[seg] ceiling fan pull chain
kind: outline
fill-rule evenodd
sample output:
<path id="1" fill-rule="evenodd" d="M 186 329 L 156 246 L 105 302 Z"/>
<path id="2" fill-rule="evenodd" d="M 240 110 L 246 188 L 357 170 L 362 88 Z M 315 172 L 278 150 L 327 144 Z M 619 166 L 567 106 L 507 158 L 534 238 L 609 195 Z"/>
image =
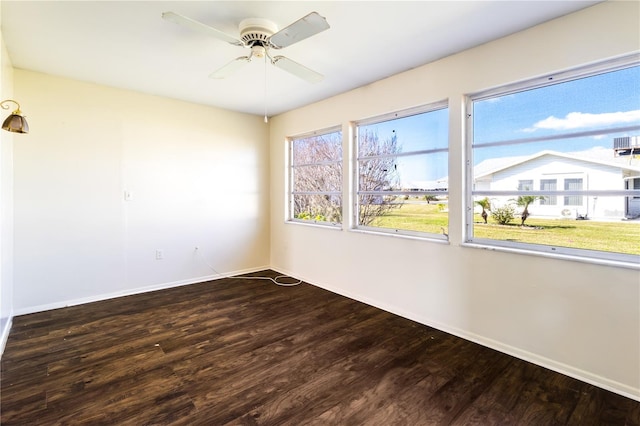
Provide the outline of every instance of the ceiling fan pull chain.
<path id="1" fill-rule="evenodd" d="M 267 56 L 269 56 L 265 54 L 264 57 L 264 122 L 268 124 L 267 109 Z"/>

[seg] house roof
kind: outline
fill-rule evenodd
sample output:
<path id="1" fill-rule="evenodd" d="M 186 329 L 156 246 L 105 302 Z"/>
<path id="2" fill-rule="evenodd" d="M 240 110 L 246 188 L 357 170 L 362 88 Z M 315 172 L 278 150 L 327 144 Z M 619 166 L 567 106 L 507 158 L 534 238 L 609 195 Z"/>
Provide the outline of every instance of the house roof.
<path id="1" fill-rule="evenodd" d="M 586 162 L 600 165 L 604 165 L 634 172 L 640 173 L 640 160 L 630 156 L 614 157 L 611 149 L 598 147 L 586 151 L 572 152 L 565 153 L 549 150 L 544 150 L 532 155 L 526 156 L 503 157 L 486 160 L 480 163 L 474 167 L 474 175 L 476 179 L 482 178 L 521 164 L 546 156 L 554 156 L 559 158 Z"/>

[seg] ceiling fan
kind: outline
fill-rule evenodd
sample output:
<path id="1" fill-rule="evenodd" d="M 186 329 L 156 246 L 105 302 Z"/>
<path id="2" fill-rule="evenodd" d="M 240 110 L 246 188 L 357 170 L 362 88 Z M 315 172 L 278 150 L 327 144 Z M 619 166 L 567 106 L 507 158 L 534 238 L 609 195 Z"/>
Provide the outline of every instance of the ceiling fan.
<path id="1" fill-rule="evenodd" d="M 238 57 L 210 74 L 211 78 L 222 79 L 231 75 L 254 58 L 262 58 L 267 59 L 275 66 L 311 83 L 315 83 L 323 80 L 323 75 L 316 72 L 284 56 L 272 56 L 270 51 L 284 48 L 328 29 L 329 25 L 324 17 L 315 12 L 310 13 L 284 28 L 279 30 L 276 24 L 266 19 L 254 18 L 245 19 L 239 23 L 240 38 L 236 38 L 217 29 L 192 19 L 172 12 L 166 12 L 162 14 L 162 18 L 188 28 L 214 37 L 234 45 L 250 49 L 249 55 Z"/>

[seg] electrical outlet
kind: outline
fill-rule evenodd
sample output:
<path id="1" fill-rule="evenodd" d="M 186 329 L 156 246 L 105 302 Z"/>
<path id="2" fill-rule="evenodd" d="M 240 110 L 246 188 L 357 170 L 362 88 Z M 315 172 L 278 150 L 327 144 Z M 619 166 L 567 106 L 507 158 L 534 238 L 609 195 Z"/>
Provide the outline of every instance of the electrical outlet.
<path id="1" fill-rule="evenodd" d="M 163 250 L 159 249 L 156 249 L 155 256 L 156 260 L 160 260 L 164 259 L 164 255 Z"/>

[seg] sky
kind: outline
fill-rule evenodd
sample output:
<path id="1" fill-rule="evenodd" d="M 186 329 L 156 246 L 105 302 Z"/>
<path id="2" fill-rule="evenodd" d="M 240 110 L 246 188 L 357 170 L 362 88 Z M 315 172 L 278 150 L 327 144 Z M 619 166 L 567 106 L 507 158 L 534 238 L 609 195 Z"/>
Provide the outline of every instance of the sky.
<path id="1" fill-rule="evenodd" d="M 402 152 L 407 152 L 436 149 L 448 149 L 448 107 L 437 110 L 369 125 L 362 127 L 376 132 L 380 141 L 396 136 Z M 413 157 L 398 157 L 397 163 L 401 181 L 403 187 L 418 187 L 421 182 L 434 180 L 448 175 L 448 156 L 447 151 L 421 155 Z"/>
<path id="2" fill-rule="evenodd" d="M 545 150 L 564 152 L 584 151 L 600 147 L 612 150 L 614 137 L 640 135 L 640 129 L 624 133 L 607 132 L 611 129 L 630 126 L 640 126 L 640 65 L 603 74 L 488 99 L 475 101 L 473 106 L 474 140 L 473 160 L 474 166 L 489 158 L 529 155 Z M 403 152 L 425 149 L 446 148 L 448 144 L 448 109 L 443 109 L 418 115 L 388 121 L 367 126 L 376 130 L 380 139 L 397 136 Z M 403 186 L 415 182 L 433 181 L 448 176 L 446 152 L 411 158 L 398 158 L 398 165 Z M 521 144 L 481 148 L 482 144 L 526 138 L 532 138 L 602 129 L 602 134 L 591 136 Z"/>
<path id="3" fill-rule="evenodd" d="M 482 148 L 474 149 L 474 165 L 487 158 L 507 156 L 528 155 L 547 149 L 562 152 L 584 151 L 598 147 L 613 149 L 613 137 L 640 135 L 640 131 L 629 133 L 608 133 L 607 129 L 630 126 L 640 126 L 640 66 L 617 71 L 491 99 L 474 102 L 474 145 L 498 141 L 520 139 L 603 129 L 603 135 L 531 143 L 500 147 Z"/>

